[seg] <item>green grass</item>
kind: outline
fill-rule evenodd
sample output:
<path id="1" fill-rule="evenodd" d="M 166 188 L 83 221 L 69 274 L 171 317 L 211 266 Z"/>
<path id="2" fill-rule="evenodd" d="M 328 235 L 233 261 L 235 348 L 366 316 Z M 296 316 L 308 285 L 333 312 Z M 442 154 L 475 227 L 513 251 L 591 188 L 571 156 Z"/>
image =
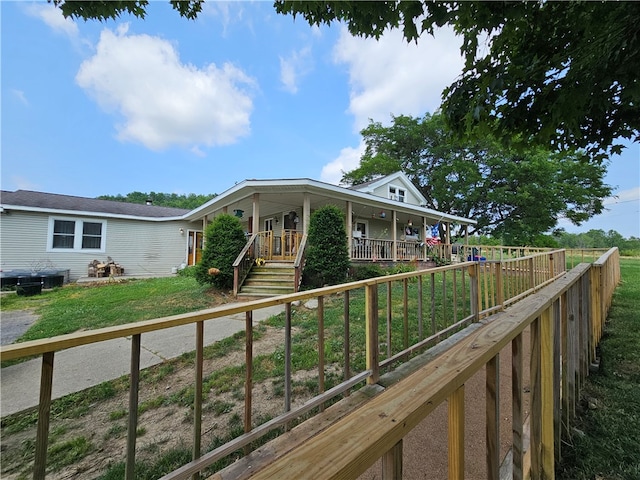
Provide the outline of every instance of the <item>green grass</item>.
<path id="1" fill-rule="evenodd" d="M 637 309 L 640 304 L 640 258 L 622 258 L 621 263 L 622 282 L 614 294 L 613 303 L 599 348 L 601 363 L 599 371 L 589 376 L 583 387 L 581 406 L 572 437 L 562 445 L 562 461 L 557 470 L 556 478 L 560 480 L 590 480 L 594 479 L 621 480 L 640 479 L 640 316 Z"/>
<path id="2" fill-rule="evenodd" d="M 52 337 L 81 330 L 88 330 L 117 325 L 190 312 L 212 307 L 217 303 L 210 286 L 201 286 L 191 277 L 171 277 L 128 281 L 109 284 L 71 285 L 30 297 L 20 297 L 16 295 L 3 295 L 1 307 L 3 311 L 29 309 L 40 315 L 40 319 L 19 340 L 26 341 Z"/>

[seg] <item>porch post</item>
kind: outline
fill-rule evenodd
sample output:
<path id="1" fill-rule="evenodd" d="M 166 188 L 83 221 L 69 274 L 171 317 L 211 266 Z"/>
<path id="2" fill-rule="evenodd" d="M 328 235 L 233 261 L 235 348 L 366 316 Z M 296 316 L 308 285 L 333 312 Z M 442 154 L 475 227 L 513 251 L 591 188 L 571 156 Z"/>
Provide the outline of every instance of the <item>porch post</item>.
<path id="1" fill-rule="evenodd" d="M 392 237 L 393 253 L 392 258 L 395 263 L 397 260 L 397 214 L 396 210 L 392 210 Z"/>
<path id="2" fill-rule="evenodd" d="M 260 231 L 260 225 L 259 202 L 259 193 L 254 193 L 253 196 L 252 214 L 253 218 L 252 229 L 252 233 L 256 233 Z"/>
<path id="3" fill-rule="evenodd" d="M 308 233 L 308 229 L 310 221 L 310 197 L 308 192 L 305 191 L 303 199 L 303 235 Z"/>
<path id="4" fill-rule="evenodd" d="M 346 206 L 347 211 L 346 218 L 347 241 L 349 254 L 349 257 L 352 258 L 353 247 L 353 240 L 352 235 L 353 229 L 352 220 L 353 210 L 351 201 L 347 201 Z"/>
<path id="5" fill-rule="evenodd" d="M 427 217 L 423 215 L 422 220 L 422 243 L 426 245 L 427 231 Z M 428 248 L 422 247 L 421 254 L 421 259 L 426 262 L 427 257 L 426 253 L 427 249 Z"/>

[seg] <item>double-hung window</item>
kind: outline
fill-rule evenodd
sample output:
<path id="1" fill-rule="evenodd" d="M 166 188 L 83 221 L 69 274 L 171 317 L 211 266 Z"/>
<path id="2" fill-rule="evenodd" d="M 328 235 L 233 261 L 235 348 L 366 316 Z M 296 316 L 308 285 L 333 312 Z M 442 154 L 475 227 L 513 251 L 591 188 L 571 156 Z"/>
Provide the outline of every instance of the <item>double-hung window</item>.
<path id="1" fill-rule="evenodd" d="M 105 246 L 106 221 L 100 220 L 93 220 L 62 218 L 50 217 L 49 224 L 48 251 L 95 251 L 104 252 Z"/>
<path id="2" fill-rule="evenodd" d="M 406 193 L 404 189 L 396 187 L 397 186 L 390 186 L 388 187 L 389 193 L 389 199 L 398 201 L 400 202 L 404 202 Z"/>

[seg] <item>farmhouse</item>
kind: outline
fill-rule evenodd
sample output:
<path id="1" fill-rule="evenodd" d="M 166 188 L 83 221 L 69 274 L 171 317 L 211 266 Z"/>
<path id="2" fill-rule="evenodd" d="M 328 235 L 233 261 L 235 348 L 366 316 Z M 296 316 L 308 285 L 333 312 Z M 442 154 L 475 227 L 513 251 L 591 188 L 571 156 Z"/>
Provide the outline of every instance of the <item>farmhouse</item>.
<path id="1" fill-rule="evenodd" d="M 246 230 L 248 242 L 245 255 L 250 261 L 259 256 L 267 262 L 295 262 L 303 257 L 306 234 L 311 214 L 320 207 L 329 204 L 338 206 L 345 214 L 345 224 L 350 255 L 353 261 L 424 261 L 428 256 L 428 246 L 435 231 L 433 226 L 450 224 L 467 225 L 475 221 L 426 208 L 426 199 L 401 171 L 368 183 L 347 188 L 309 179 L 290 179 L 244 180 L 193 211 L 148 205 L 142 205 L 22 190 L 0 192 L 0 242 L 2 271 L 49 268 L 68 270 L 70 282 L 89 275 L 89 265 L 96 260 L 104 265 L 109 261 L 118 265 L 126 276 L 149 276 L 169 274 L 186 265 L 194 265 L 199 261 L 205 227 L 219 214 L 226 213 L 237 216 Z"/>

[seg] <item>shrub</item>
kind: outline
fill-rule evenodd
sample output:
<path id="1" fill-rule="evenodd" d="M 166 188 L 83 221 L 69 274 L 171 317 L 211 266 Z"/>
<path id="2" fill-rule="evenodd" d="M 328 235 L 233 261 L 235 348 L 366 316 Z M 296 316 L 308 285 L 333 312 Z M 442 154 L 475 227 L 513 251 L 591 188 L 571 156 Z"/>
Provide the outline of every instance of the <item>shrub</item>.
<path id="1" fill-rule="evenodd" d="M 201 262 L 197 265 L 195 278 L 201 284 L 211 284 L 220 289 L 228 289 L 233 287 L 233 263 L 245 245 L 246 239 L 242 226 L 238 218 L 228 214 L 223 214 L 214 218 L 213 222 L 207 226 L 205 233 L 205 242 Z"/>
<path id="2" fill-rule="evenodd" d="M 350 274 L 351 280 L 356 281 L 377 277 L 385 275 L 385 271 L 378 265 L 374 264 L 365 264 L 363 265 L 353 265 L 350 269 Z"/>
<path id="3" fill-rule="evenodd" d="M 318 287 L 328 284 L 335 284 L 343 282 L 346 278 L 350 264 L 343 213 L 337 206 L 327 205 L 315 211 L 310 219 L 306 260 L 303 276 L 303 281 L 307 286 Z"/>

